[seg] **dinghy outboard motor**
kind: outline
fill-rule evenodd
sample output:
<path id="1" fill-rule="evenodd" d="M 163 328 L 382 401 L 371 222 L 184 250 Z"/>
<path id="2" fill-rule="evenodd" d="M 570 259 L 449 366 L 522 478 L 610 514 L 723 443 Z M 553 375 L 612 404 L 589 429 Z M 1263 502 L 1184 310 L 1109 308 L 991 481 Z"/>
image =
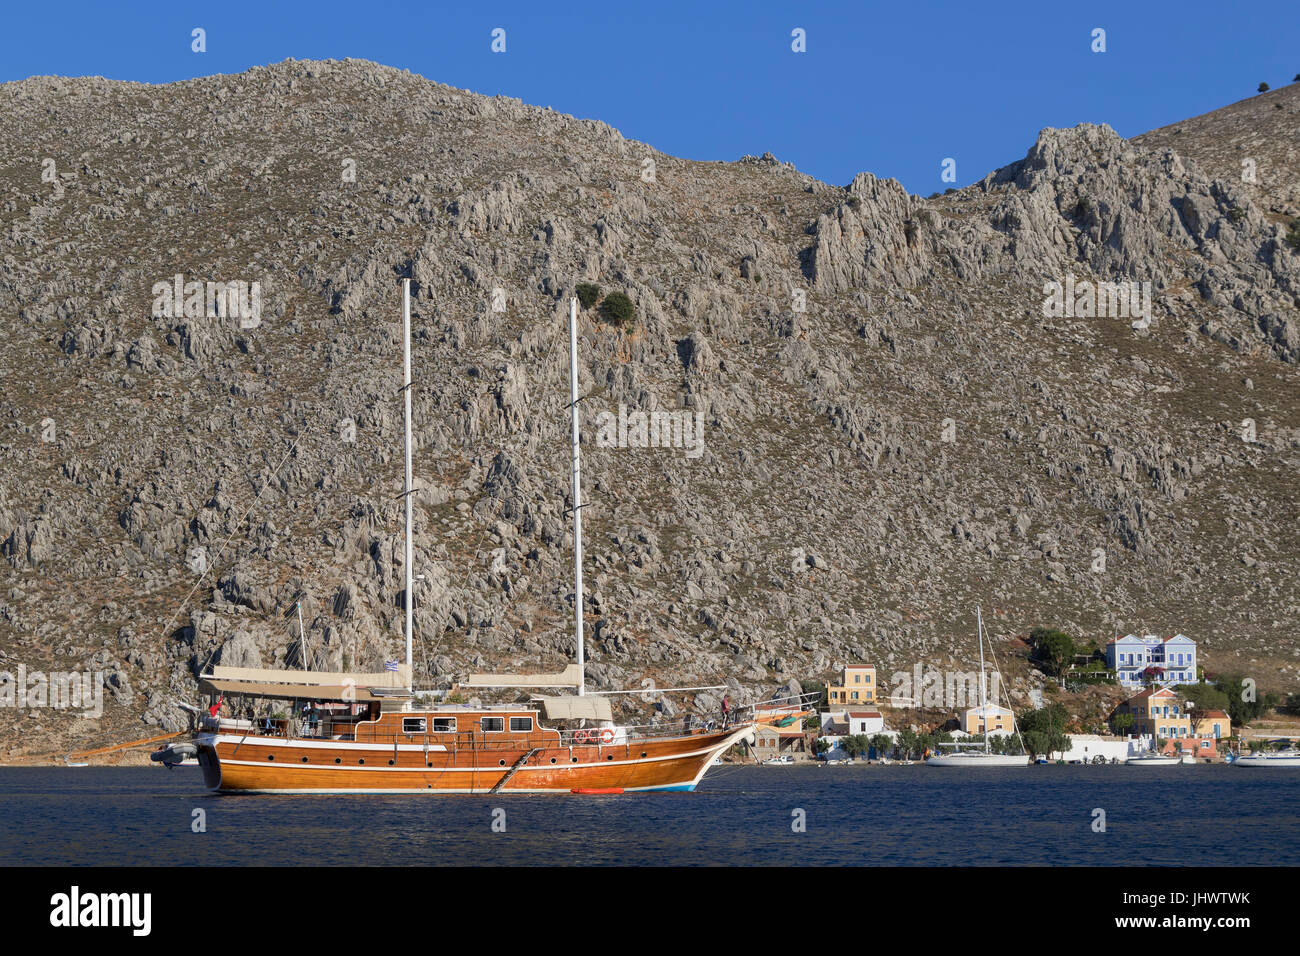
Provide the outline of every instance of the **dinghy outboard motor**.
<path id="1" fill-rule="evenodd" d="M 169 769 L 180 764 L 186 759 L 197 758 L 198 754 L 198 749 L 194 744 L 182 742 L 171 744 L 151 754 L 150 759 L 154 762 L 160 762 Z"/>

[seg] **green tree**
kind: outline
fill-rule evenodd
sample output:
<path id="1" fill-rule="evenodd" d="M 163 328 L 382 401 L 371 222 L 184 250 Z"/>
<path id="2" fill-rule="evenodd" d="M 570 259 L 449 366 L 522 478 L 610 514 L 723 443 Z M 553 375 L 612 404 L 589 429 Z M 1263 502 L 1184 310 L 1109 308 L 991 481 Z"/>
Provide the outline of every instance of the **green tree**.
<path id="1" fill-rule="evenodd" d="M 1269 712 L 1280 703 L 1280 695 L 1273 693 L 1260 693 L 1256 687 L 1254 681 L 1239 674 L 1220 675 L 1214 685 L 1227 696 L 1227 709 L 1233 723 L 1238 726 L 1248 724 L 1253 720 Z"/>
<path id="2" fill-rule="evenodd" d="M 630 298 L 623 291 L 615 291 L 606 296 L 602 304 L 602 310 L 605 317 L 610 323 L 619 327 L 627 327 L 631 325 L 635 316 L 635 307 Z"/>
<path id="3" fill-rule="evenodd" d="M 1017 718 L 1021 736 L 1031 756 L 1046 756 L 1053 752 L 1068 750 L 1069 742 L 1064 731 L 1069 714 L 1061 703 L 1052 703 L 1040 709 L 1027 711 Z"/>
<path id="4" fill-rule="evenodd" d="M 892 752 L 894 744 L 891 738 L 884 734 L 875 734 L 870 739 L 870 745 L 875 751 L 878 758 L 883 757 Z"/>
<path id="5" fill-rule="evenodd" d="M 1036 627 L 1031 634 L 1035 659 L 1044 666 L 1048 673 L 1060 677 L 1071 663 L 1076 652 L 1075 642 L 1066 634 L 1058 630 L 1048 630 Z"/>
<path id="6" fill-rule="evenodd" d="M 576 286 L 575 293 L 581 305 L 585 309 L 590 309 L 600 297 L 600 286 L 590 283 L 581 283 Z"/>
<path id="7" fill-rule="evenodd" d="M 903 759 L 910 759 L 912 754 L 916 752 L 918 741 L 918 735 L 909 728 L 899 731 L 898 736 L 898 749 Z"/>
<path id="8" fill-rule="evenodd" d="M 1228 710 L 1230 703 L 1228 695 L 1217 686 L 1201 682 L 1196 684 L 1185 685 L 1179 688 L 1179 692 L 1183 695 L 1185 699 L 1194 705 L 1193 711 Z"/>
<path id="9" fill-rule="evenodd" d="M 1267 92 L 1270 88 L 1268 82 L 1261 82 L 1258 87 L 1258 92 L 1261 93 Z"/>
<path id="10" fill-rule="evenodd" d="M 1134 725 L 1135 719 L 1131 713 L 1124 711 L 1115 715 L 1111 721 L 1112 726 L 1119 735 L 1128 736 Z"/>

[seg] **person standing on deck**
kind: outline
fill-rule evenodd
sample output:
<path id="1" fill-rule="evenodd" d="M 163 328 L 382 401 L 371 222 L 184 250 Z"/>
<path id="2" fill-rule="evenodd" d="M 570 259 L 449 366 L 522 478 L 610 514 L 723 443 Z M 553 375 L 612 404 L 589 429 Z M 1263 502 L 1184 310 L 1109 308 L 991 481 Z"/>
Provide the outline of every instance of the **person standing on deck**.
<path id="1" fill-rule="evenodd" d="M 724 728 L 728 726 L 729 722 L 730 709 L 730 701 L 729 694 L 724 694 L 721 705 L 722 719 L 722 724 Z"/>

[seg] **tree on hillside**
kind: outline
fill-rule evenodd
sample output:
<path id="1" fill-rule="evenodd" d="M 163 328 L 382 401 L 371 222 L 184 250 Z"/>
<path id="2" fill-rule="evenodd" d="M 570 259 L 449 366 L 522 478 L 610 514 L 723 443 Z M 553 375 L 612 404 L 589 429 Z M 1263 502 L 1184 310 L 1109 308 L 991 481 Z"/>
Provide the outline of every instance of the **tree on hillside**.
<path id="1" fill-rule="evenodd" d="M 1228 711 L 1230 704 L 1228 695 L 1219 688 L 1211 684 L 1201 682 L 1196 684 L 1180 686 L 1179 690 L 1187 701 L 1191 703 L 1194 711 L 1204 711 L 1217 710 Z"/>
<path id="2" fill-rule="evenodd" d="M 1235 726 L 1246 724 L 1270 711 L 1280 703 L 1280 696 L 1275 693 L 1259 693 L 1254 681 L 1239 674 L 1220 675 L 1214 685 L 1227 696 L 1227 710 Z"/>
<path id="3" fill-rule="evenodd" d="M 1261 93 L 1267 92 L 1270 88 L 1268 83 L 1264 82 L 1261 82 L 1258 87 L 1258 92 Z"/>
<path id="4" fill-rule="evenodd" d="M 1072 638 L 1062 631 L 1036 628 L 1031 633 L 1034 651 L 1034 659 L 1050 674 L 1059 677 L 1071 663 L 1076 652 L 1076 645 Z"/>
<path id="5" fill-rule="evenodd" d="M 1125 711 L 1115 715 L 1111 722 L 1115 730 L 1119 735 L 1128 736 L 1135 723 L 1135 719 L 1131 713 Z"/>

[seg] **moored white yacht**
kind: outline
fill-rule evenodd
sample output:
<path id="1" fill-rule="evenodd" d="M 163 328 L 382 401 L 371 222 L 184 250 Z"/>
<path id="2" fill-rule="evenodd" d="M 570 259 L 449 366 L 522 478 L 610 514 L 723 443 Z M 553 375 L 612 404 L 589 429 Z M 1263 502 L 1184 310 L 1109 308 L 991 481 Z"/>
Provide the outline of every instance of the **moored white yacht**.
<path id="1" fill-rule="evenodd" d="M 952 747 L 952 752 L 936 754 L 925 761 L 930 766 L 963 767 L 1022 767 L 1030 764 L 1030 757 L 1026 754 L 1014 755 L 993 753 L 990 748 L 989 735 L 984 733 L 983 750 L 959 749 L 964 746 L 975 746 L 962 743 L 942 744 L 938 745 Z M 982 638 L 982 611 L 977 607 L 977 631 L 979 636 L 981 708 L 988 706 Z M 1001 680 L 999 671 L 999 685 Z"/>
<path id="2" fill-rule="evenodd" d="M 1300 768 L 1300 749 L 1290 748 L 1281 751 L 1267 752 L 1251 752 L 1237 757 L 1231 760 L 1231 764 L 1252 767 L 1285 767 Z"/>

